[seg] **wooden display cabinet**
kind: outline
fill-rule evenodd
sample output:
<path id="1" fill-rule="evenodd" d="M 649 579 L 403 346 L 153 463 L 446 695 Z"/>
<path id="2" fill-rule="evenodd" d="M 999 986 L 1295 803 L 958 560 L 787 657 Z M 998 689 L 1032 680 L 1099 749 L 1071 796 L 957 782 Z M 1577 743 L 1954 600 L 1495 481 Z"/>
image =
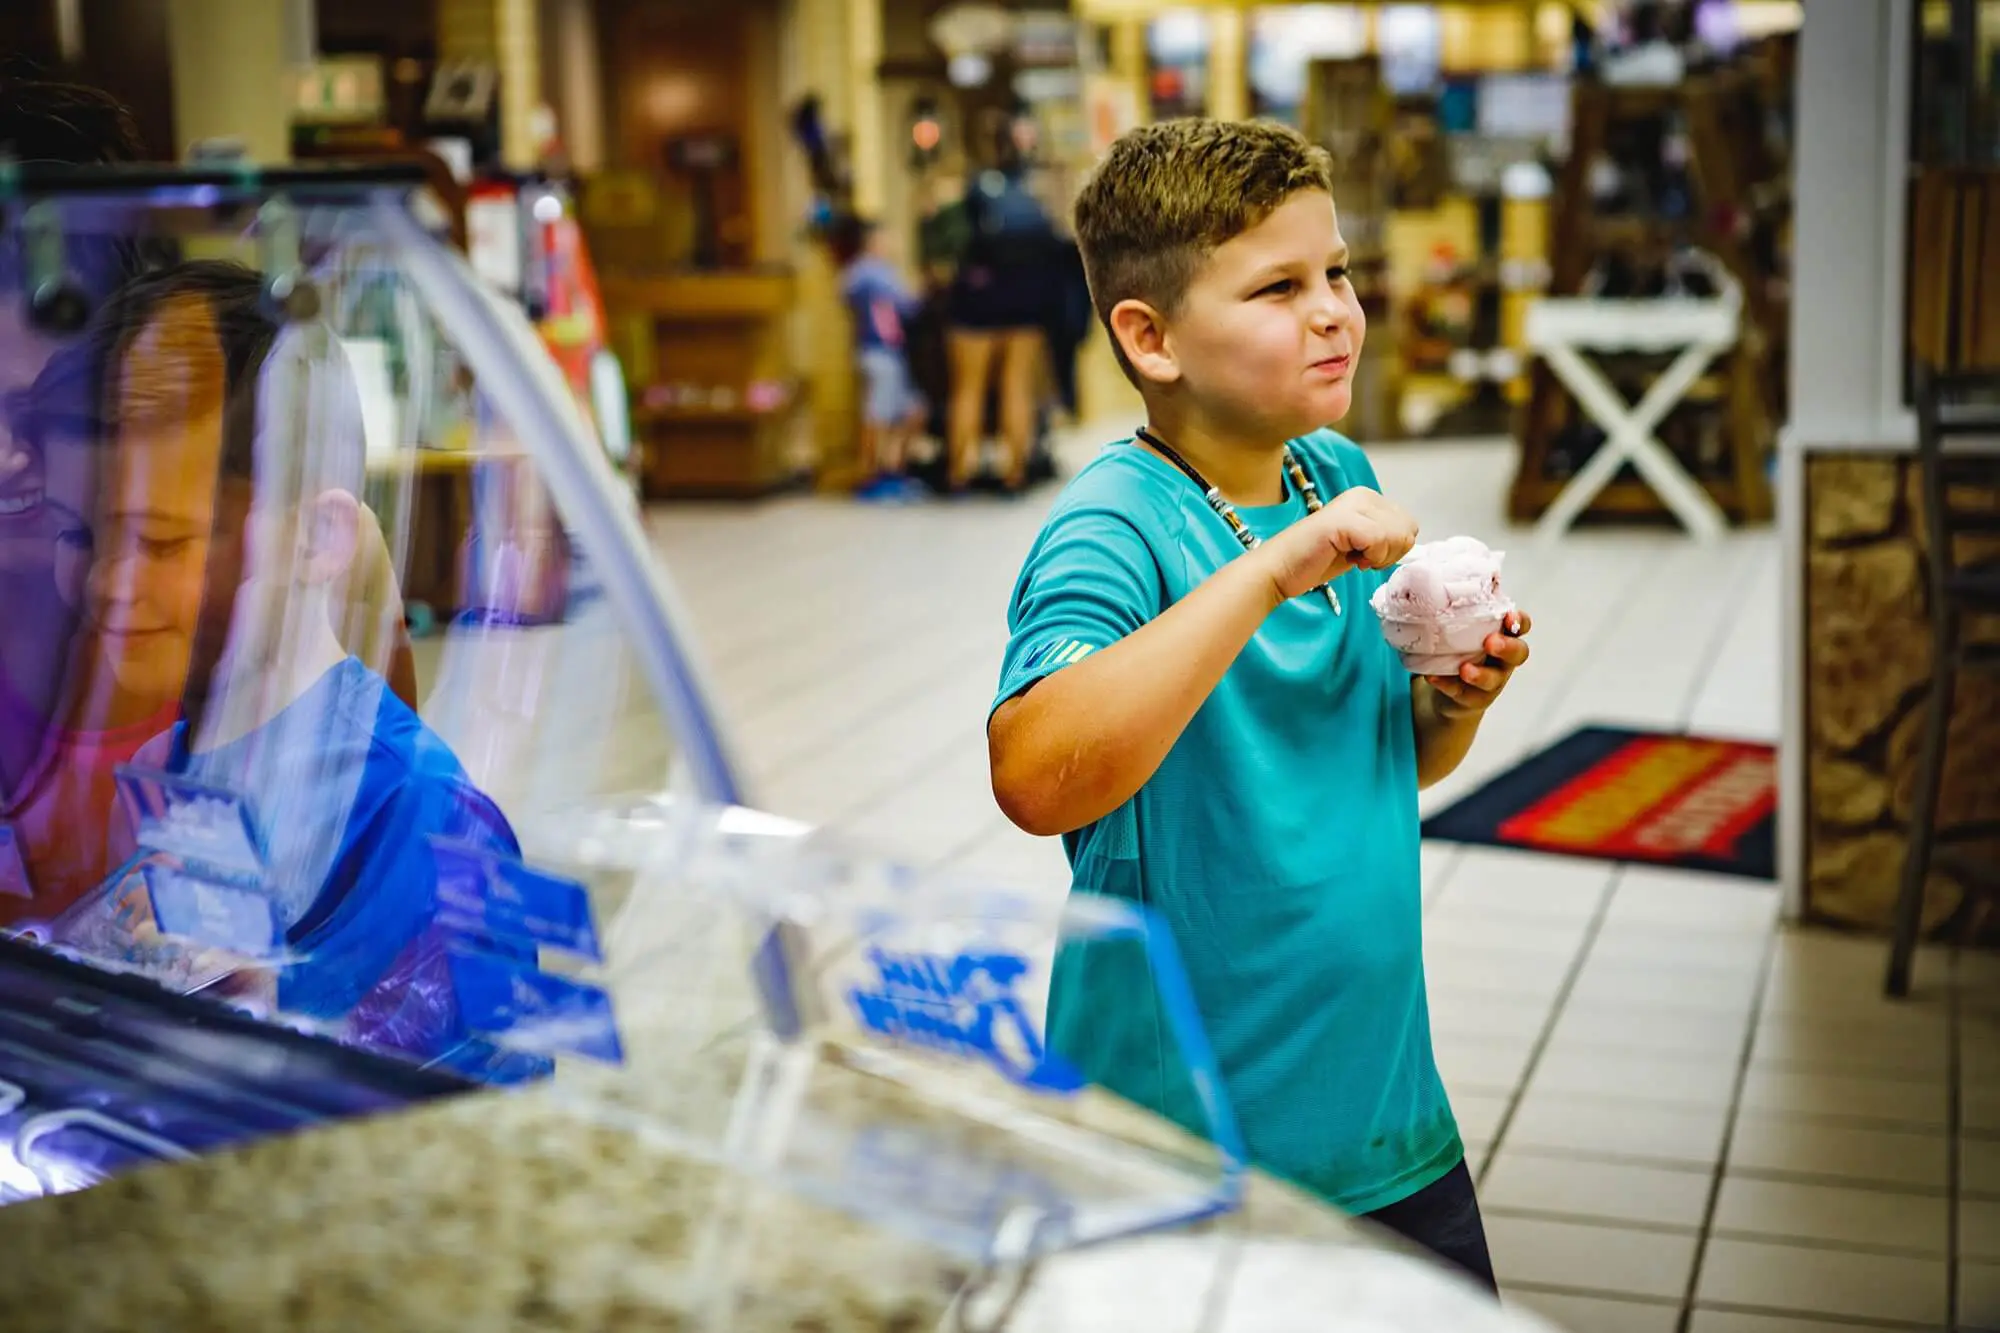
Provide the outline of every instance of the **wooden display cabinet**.
<path id="1" fill-rule="evenodd" d="M 766 494 L 798 479 L 791 448 L 803 386 L 790 374 L 786 324 L 798 294 L 790 271 L 770 269 L 710 272 L 686 271 L 649 276 L 608 274 L 603 280 L 606 305 L 614 312 L 614 336 L 631 382 L 641 388 L 631 416 L 642 484 L 648 498 L 704 496 L 743 497 Z"/>
<path id="2" fill-rule="evenodd" d="M 813 407 L 825 413 L 842 395 L 816 357 L 827 336 L 791 354 L 796 326 L 822 328 L 841 311 L 836 292 L 819 282 L 792 229 L 802 200 L 788 205 L 784 165 L 796 155 L 785 108 L 771 91 L 784 86 L 786 7 L 773 0 L 746 0 L 722 7 L 701 0 L 600 0 L 599 11 L 610 139 L 605 170 L 586 183 L 582 202 L 612 337 L 632 391 L 632 424 L 638 474 L 646 497 L 755 497 L 798 480 L 808 455 L 837 458 L 843 440 L 838 418 L 816 422 L 808 451 L 799 413 L 809 375 Z M 840 346 L 839 374 L 852 378 L 852 351 Z"/>

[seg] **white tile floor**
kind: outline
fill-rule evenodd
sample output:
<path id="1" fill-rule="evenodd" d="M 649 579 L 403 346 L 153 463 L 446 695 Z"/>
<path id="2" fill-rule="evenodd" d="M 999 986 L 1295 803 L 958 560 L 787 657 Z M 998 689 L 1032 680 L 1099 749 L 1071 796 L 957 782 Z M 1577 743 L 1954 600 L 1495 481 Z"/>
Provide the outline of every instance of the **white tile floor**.
<path id="1" fill-rule="evenodd" d="M 1480 1174 L 1496 1261 L 1511 1297 L 1585 1333 L 1822 1333 L 1843 1328 L 2000 1329 L 2000 967 L 1926 956 L 1913 1002 L 1881 1000 L 1882 944 L 1780 929 L 1776 890 L 1742 881 L 1443 845 L 1425 846 L 1427 951 L 1438 1051 Z M 1049 497 L 884 510 L 800 497 L 749 507 L 667 507 L 648 521 L 691 609 L 759 804 L 851 832 L 925 864 L 959 866 L 1050 896 L 1067 883 L 1060 847 L 1015 832 L 993 808 L 981 725 L 1005 635 L 1004 602 Z M 1773 738 L 1778 720 L 1777 549 L 1770 533 L 1739 535 L 1705 549 L 1672 532 L 1584 531 L 1540 551 L 1501 519 L 1512 450 L 1504 443 L 1403 445 L 1374 454 L 1384 485 L 1436 537 L 1465 531 L 1512 545 L 1508 582 L 1535 619 L 1535 659 L 1494 713 L 1466 770 L 1425 797 L 1431 810 L 1586 720 L 1624 721 L 1749 738 Z"/>

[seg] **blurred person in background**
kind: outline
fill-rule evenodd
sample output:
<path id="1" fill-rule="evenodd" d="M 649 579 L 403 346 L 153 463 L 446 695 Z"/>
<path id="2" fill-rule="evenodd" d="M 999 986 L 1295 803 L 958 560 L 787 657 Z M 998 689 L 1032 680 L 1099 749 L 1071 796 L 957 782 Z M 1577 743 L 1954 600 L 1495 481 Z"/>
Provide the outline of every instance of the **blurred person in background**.
<path id="1" fill-rule="evenodd" d="M 1029 163 L 1018 120 L 1003 131 L 995 166 L 974 176 L 964 196 L 964 245 L 948 292 L 946 317 L 950 383 L 947 423 L 950 490 L 960 494 L 972 485 L 984 442 L 989 398 L 997 388 L 1004 467 L 1000 483 L 1009 494 L 1024 489 L 1039 427 L 1046 326 L 1055 292 L 1059 241 L 1054 224 L 1028 184 Z"/>
<path id="2" fill-rule="evenodd" d="M 915 386 L 908 358 L 907 323 L 917 315 L 921 301 L 906 285 L 879 248 L 875 223 L 847 213 L 833 221 L 827 237 L 832 256 L 841 269 L 842 294 L 852 319 L 857 361 L 864 387 L 859 459 L 862 481 L 855 494 L 862 500 L 910 499 L 924 489 L 906 474 L 911 445 L 922 430 L 926 417 L 925 403 Z"/>

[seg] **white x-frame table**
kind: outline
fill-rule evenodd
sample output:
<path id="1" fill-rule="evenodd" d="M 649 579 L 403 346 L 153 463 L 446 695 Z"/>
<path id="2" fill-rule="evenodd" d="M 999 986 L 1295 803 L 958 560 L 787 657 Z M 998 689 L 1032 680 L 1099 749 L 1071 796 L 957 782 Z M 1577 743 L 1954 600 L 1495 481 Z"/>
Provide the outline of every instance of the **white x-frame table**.
<path id="1" fill-rule="evenodd" d="M 1727 528 L 1726 516 L 1705 489 L 1683 469 L 1654 431 L 1713 360 L 1736 344 L 1740 323 L 1740 294 L 1731 289 L 1719 298 L 1618 300 L 1586 298 L 1545 299 L 1529 307 L 1525 337 L 1592 420 L 1605 430 L 1607 439 L 1551 503 L 1536 527 L 1536 538 L 1550 541 L 1565 532 L 1629 460 L 1686 528 L 1698 538 L 1717 539 Z M 1675 351 L 1680 353 L 1635 405 L 1627 403 L 1585 353 Z"/>

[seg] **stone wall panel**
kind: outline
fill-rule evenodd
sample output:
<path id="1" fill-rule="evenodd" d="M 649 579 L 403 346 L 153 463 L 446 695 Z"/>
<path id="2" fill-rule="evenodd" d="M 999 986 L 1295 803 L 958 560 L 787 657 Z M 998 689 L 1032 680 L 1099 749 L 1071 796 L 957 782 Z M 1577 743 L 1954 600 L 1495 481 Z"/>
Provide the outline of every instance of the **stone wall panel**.
<path id="1" fill-rule="evenodd" d="M 1928 538 L 1922 518 L 1920 482 L 1913 457 L 1830 455 L 1808 459 L 1806 767 L 1811 808 L 1807 816 L 1806 910 L 1809 917 L 1880 931 L 1888 928 L 1905 858 L 1924 696 L 1930 681 Z M 1954 706 L 1938 827 L 1948 839 L 2000 820 L 2000 680 L 1969 673 L 1961 679 Z M 1960 906 L 1961 889 L 1942 873 L 1932 873 L 1926 899 L 1924 925 L 1934 929 Z M 1952 493 L 1955 507 L 2000 514 L 2000 488 L 1959 487 Z M 2000 556 L 2000 536 L 1961 539 L 1958 557 Z M 1967 622 L 1966 637 L 1973 642 L 2000 642 L 2000 617 Z"/>
<path id="2" fill-rule="evenodd" d="M 1930 677 L 1930 648 L 1925 623 L 1900 615 L 1871 622 L 1830 612 L 1808 627 L 1808 689 L 1811 731 L 1816 754 L 1847 755 L 1892 729 L 1912 698 L 1924 689 Z M 1815 597 L 1815 604 L 1824 605 L 1827 599 Z"/>
<path id="3" fill-rule="evenodd" d="M 2000 727 L 1993 723 L 2000 715 L 2000 678 L 1975 672 L 1962 674 L 1956 686 L 1953 712 L 1948 732 L 1937 822 L 1941 829 L 1976 823 L 2000 823 Z M 1926 711 L 1922 706 L 1912 709 L 1894 731 L 1887 747 L 1888 768 L 1893 786 L 1892 812 L 1898 822 L 1907 824 L 1911 811 Z"/>
<path id="4" fill-rule="evenodd" d="M 1891 927 L 1903 869 L 1907 839 L 1899 830 L 1880 830 L 1859 834 L 1840 834 L 1816 838 L 1810 854 L 1807 889 L 1811 914 L 1815 919 L 1854 928 L 1885 932 Z M 1923 919 L 1927 932 L 1943 924 L 1959 906 L 1961 895 L 1956 883 L 1936 872 L 1929 877 Z"/>
<path id="5" fill-rule="evenodd" d="M 1812 459 L 1809 483 L 1814 489 L 1810 531 L 1815 545 L 1888 536 L 1896 525 L 1902 488 L 1899 470 L 1894 460 L 1865 456 L 1835 456 Z"/>
<path id="6" fill-rule="evenodd" d="M 1878 825 L 1891 808 L 1893 785 L 1891 779 L 1877 768 L 1833 757 L 1819 757 L 1811 764 L 1810 779 L 1814 819 L 1824 825 L 1838 828 L 1865 829 Z"/>

